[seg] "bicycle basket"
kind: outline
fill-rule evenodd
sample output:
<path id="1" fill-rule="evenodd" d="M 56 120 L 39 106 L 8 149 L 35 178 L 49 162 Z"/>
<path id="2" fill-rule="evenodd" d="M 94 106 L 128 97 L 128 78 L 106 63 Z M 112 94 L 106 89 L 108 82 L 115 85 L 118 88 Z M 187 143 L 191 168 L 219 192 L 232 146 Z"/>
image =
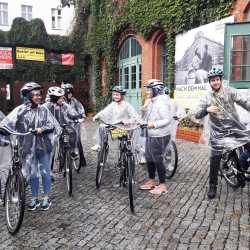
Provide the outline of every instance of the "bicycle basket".
<path id="1" fill-rule="evenodd" d="M 128 131 L 129 130 L 120 128 L 116 128 L 112 130 L 111 131 L 111 138 L 114 139 L 120 138 L 124 136 L 127 136 L 128 135 Z"/>

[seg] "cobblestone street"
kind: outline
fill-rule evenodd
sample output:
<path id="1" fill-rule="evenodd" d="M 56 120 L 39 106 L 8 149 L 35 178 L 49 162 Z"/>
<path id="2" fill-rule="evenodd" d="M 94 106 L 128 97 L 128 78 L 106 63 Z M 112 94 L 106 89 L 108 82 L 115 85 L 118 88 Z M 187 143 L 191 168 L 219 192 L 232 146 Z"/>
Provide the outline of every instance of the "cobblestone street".
<path id="1" fill-rule="evenodd" d="M 225 181 L 219 179 L 218 192 L 217 198 L 211 201 L 207 201 L 208 157 L 208 150 L 195 143 L 178 140 L 177 144 L 179 155 L 179 164 L 176 174 L 171 180 L 167 180 L 168 193 L 158 197 L 151 194 L 147 191 L 141 191 L 137 188 L 144 180 L 147 172 L 143 166 L 137 166 L 137 185 L 135 203 L 135 215 L 130 214 L 127 190 L 118 186 L 118 175 L 114 169 L 116 154 L 113 150 L 109 152 L 108 167 L 104 173 L 104 183 L 98 192 L 95 186 L 96 154 L 89 149 L 94 143 L 92 136 L 95 132 L 96 125 L 88 121 L 85 126 L 84 149 L 88 167 L 81 169 L 79 174 L 73 172 L 73 197 L 68 197 L 66 190 L 66 181 L 58 175 L 53 185 L 52 200 L 52 205 L 49 211 L 38 210 L 34 212 L 25 211 L 23 224 L 18 234 L 13 237 L 6 230 L 4 208 L 0 207 L 0 249 L 104 249 L 132 249 L 136 250 L 145 249 L 149 250 L 158 249 L 182 250 L 189 249 L 211 249 L 250 250 L 250 187 L 248 183 L 244 189 L 234 190 L 226 185 Z M 2 164 L 0 170 L 3 179 L 6 174 L 6 165 Z M 1 156 L 3 164 L 3 152 Z"/>

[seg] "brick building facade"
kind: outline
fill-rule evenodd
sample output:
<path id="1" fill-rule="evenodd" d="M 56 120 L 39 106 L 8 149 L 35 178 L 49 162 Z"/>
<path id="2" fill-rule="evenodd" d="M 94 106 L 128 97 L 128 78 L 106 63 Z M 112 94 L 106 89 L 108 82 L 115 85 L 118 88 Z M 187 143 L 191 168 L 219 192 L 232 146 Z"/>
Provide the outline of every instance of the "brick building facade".
<path id="1" fill-rule="evenodd" d="M 147 40 L 135 30 L 132 30 L 131 28 L 127 28 L 121 32 L 119 37 L 115 45 L 114 49 L 119 53 L 122 49 L 123 46 L 128 39 L 132 38 L 136 40 L 141 48 L 141 54 L 137 54 L 137 58 L 127 57 L 127 63 L 126 60 L 123 67 L 119 61 L 120 60 L 114 62 L 117 68 L 114 72 L 114 78 L 116 83 L 120 83 L 126 86 L 134 87 L 136 94 L 132 93 L 131 96 L 139 96 L 143 98 L 144 94 L 143 85 L 148 79 L 155 78 L 160 79 L 164 81 L 166 77 L 165 69 L 168 62 L 167 53 L 166 49 L 164 47 L 165 43 L 165 39 L 168 39 L 165 33 L 160 29 L 153 32 L 151 36 Z M 231 13 L 234 16 L 235 22 L 245 22 L 250 21 L 250 0 L 237 0 L 233 2 Z M 108 84 L 108 78 L 107 65 L 105 64 L 107 61 L 104 56 L 101 65 L 101 85 L 102 91 L 100 92 L 104 95 L 107 94 Z M 139 86 L 133 83 L 133 65 L 135 65 L 134 59 L 139 61 L 139 67 L 135 66 L 135 71 L 137 75 L 135 78 L 138 77 Z M 119 9 L 122 10 L 122 4 L 127 1 L 114 1 L 119 3 Z M 133 100 L 128 98 L 128 99 L 133 105 Z M 138 102 L 141 102 L 141 98 L 137 98 Z M 237 74 L 237 68 L 234 73 Z M 130 65 L 129 60 L 132 60 Z M 132 77 L 130 76 L 132 73 Z"/>

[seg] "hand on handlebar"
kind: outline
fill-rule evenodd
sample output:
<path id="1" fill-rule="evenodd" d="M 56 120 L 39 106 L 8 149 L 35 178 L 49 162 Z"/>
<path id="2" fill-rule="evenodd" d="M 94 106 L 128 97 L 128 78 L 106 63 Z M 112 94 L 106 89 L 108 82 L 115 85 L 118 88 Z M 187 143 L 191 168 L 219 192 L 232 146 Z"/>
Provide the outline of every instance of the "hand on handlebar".
<path id="1" fill-rule="evenodd" d="M 155 123 L 151 121 L 149 121 L 148 124 L 148 128 L 155 128 Z"/>

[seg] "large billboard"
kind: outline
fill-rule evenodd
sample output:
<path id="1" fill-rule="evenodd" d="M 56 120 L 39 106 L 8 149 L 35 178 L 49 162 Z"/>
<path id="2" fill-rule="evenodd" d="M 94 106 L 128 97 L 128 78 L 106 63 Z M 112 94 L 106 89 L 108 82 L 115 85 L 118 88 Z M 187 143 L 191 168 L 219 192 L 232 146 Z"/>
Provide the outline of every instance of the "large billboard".
<path id="1" fill-rule="evenodd" d="M 224 32 L 226 23 L 232 23 L 235 19 L 231 16 L 220 20 L 197 28 L 176 36 L 175 57 L 175 99 L 185 108 L 191 108 L 196 105 L 201 96 L 203 96 L 209 88 L 207 77 L 207 73 L 211 68 L 216 67 L 223 69 L 224 57 Z"/>

